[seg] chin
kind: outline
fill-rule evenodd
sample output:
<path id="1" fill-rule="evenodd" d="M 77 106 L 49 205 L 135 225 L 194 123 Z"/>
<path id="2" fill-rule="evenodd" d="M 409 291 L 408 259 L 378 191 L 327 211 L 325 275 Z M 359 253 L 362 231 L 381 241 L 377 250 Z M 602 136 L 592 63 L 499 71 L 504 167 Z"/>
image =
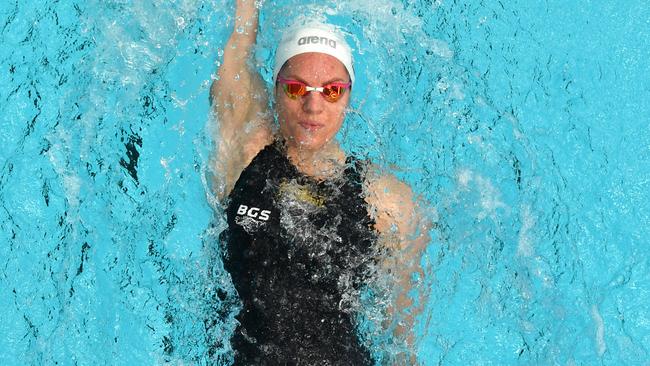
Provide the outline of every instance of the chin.
<path id="1" fill-rule="evenodd" d="M 311 150 L 313 151 L 321 149 L 324 145 L 325 144 L 321 141 L 316 141 L 312 139 L 306 138 L 307 139 L 302 139 L 298 141 L 297 146 L 302 149 L 307 150 Z"/>
<path id="2" fill-rule="evenodd" d="M 290 140 L 294 141 L 295 146 L 301 149 L 307 150 L 311 150 L 313 151 L 321 149 L 327 143 L 327 139 L 321 137 L 308 135 L 309 134 L 299 134 L 301 135 L 295 136 Z"/>

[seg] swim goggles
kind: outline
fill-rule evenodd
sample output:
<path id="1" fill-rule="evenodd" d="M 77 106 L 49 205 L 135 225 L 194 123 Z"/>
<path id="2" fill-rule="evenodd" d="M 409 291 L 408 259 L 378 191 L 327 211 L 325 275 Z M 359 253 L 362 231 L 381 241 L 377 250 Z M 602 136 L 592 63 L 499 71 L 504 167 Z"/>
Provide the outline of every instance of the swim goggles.
<path id="1" fill-rule="evenodd" d="M 315 87 L 309 86 L 302 82 L 295 80 L 289 80 L 278 77 L 277 82 L 283 85 L 283 88 L 287 96 L 291 99 L 296 99 L 305 95 L 309 92 L 314 91 L 320 92 L 327 101 L 333 103 L 339 100 L 347 88 L 350 88 L 351 84 L 350 82 L 344 83 L 337 82 L 328 84 L 321 87 Z"/>

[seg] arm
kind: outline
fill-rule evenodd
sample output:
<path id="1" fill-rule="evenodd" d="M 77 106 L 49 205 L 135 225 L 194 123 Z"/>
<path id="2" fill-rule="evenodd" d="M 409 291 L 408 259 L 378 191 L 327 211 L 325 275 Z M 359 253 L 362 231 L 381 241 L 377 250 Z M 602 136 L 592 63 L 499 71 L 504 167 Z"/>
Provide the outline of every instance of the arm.
<path id="1" fill-rule="evenodd" d="M 217 194 L 221 199 L 228 195 L 242 171 L 259 151 L 272 140 L 272 132 L 270 126 L 270 115 L 268 111 L 266 90 L 258 73 L 250 68 L 248 62 L 254 50 L 258 25 L 258 11 L 253 0 L 236 0 L 236 8 L 235 29 L 231 35 L 225 48 L 223 61 L 218 70 L 218 74 L 210 89 L 210 98 L 213 110 L 218 122 L 215 131 L 215 140 L 219 143 L 213 157 L 217 186 Z"/>
<path id="2" fill-rule="evenodd" d="M 425 298 L 419 298 L 416 305 L 409 294 L 413 287 L 412 275 L 417 274 L 424 276 L 420 263 L 422 253 L 430 239 L 428 233 L 430 226 L 413 200 L 413 193 L 409 186 L 402 182 L 392 175 L 381 175 L 377 173 L 371 173 L 366 184 L 366 200 L 371 208 L 371 212 L 375 221 L 375 229 L 379 232 L 381 244 L 383 244 L 387 254 L 381 265 L 383 272 L 392 274 L 392 291 L 391 295 L 392 303 L 387 310 L 389 325 L 398 341 L 407 347 L 406 354 L 399 355 L 397 362 L 415 364 L 414 336 L 412 332 L 415 318 L 421 311 Z M 416 289 L 425 291 L 415 291 L 420 295 L 425 295 L 427 289 Z"/>

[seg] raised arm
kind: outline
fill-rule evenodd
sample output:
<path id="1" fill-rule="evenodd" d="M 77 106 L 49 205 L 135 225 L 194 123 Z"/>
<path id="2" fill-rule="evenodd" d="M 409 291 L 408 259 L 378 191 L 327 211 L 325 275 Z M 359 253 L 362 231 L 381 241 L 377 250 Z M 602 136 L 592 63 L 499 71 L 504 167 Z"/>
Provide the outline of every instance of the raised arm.
<path id="1" fill-rule="evenodd" d="M 210 89 L 210 98 L 217 122 L 215 130 L 215 140 L 218 146 L 212 159 L 215 165 L 215 187 L 217 195 L 222 199 L 228 195 L 242 171 L 259 151 L 272 140 L 271 116 L 268 110 L 268 101 L 267 92 L 257 71 L 252 68 L 249 62 L 254 50 L 258 28 L 258 11 L 253 0 L 236 0 L 236 10 L 235 27 L 225 47 L 222 63 L 218 70 L 218 74 Z"/>
<path id="2" fill-rule="evenodd" d="M 412 292 L 414 275 L 424 276 L 420 263 L 421 256 L 430 239 L 428 232 L 431 226 L 415 202 L 411 188 L 392 175 L 371 174 L 366 183 L 366 200 L 370 206 L 375 220 L 375 228 L 380 234 L 380 243 L 384 245 L 387 254 L 381 264 L 384 274 L 392 276 L 391 304 L 387 311 L 388 328 L 393 330 L 394 337 L 406 347 L 405 354 L 396 355 L 395 364 L 415 364 L 415 341 L 413 331 L 415 318 L 421 311 L 426 299 L 427 289 L 419 288 Z M 419 297 L 415 303 L 412 297 L 413 293 Z"/>

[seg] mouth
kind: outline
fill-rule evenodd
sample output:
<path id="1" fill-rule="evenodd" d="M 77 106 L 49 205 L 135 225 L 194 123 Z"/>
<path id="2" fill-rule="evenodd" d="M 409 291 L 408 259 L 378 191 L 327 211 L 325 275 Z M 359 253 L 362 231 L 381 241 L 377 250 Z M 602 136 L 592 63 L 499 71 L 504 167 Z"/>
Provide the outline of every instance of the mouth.
<path id="1" fill-rule="evenodd" d="M 323 124 L 317 122 L 311 121 L 303 121 L 299 122 L 299 124 L 301 127 L 309 131 L 315 131 L 323 127 Z"/>

